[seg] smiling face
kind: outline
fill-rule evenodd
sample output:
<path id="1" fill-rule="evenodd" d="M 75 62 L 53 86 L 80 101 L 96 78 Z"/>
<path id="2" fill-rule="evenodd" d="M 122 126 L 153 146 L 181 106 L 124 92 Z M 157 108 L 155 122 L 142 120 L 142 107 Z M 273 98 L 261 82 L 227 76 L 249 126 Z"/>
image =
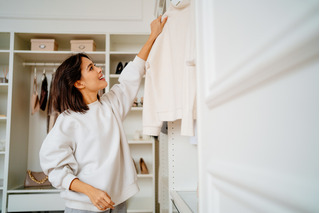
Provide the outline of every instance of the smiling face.
<path id="1" fill-rule="evenodd" d="M 81 78 L 75 84 L 75 86 L 79 89 L 81 93 L 91 94 L 94 96 L 96 96 L 99 90 L 104 89 L 108 84 L 106 81 L 104 76 L 100 67 L 96 67 L 90 59 L 83 57 L 82 56 L 81 71 Z"/>

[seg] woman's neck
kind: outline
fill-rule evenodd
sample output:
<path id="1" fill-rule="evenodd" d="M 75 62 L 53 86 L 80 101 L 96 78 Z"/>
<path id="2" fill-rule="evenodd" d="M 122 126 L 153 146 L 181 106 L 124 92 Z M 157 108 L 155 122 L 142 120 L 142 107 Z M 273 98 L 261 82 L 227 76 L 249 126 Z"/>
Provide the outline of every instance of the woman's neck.
<path id="1" fill-rule="evenodd" d="M 83 99 L 84 101 L 87 105 L 92 103 L 96 101 L 97 101 L 97 93 L 86 93 L 82 92 Z"/>

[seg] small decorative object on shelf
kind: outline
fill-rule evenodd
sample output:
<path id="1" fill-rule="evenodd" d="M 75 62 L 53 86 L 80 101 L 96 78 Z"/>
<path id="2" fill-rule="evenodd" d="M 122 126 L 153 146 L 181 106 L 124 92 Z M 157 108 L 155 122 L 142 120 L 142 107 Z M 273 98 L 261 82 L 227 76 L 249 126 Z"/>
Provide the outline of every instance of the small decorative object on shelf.
<path id="1" fill-rule="evenodd" d="M 6 140 L 2 139 L 0 141 L 0 151 L 4 151 L 5 149 L 5 141 Z"/>
<path id="2" fill-rule="evenodd" d="M 55 39 L 31 39 L 31 50 L 34 51 L 54 51 L 58 50 L 58 45 L 55 41 Z"/>
<path id="3" fill-rule="evenodd" d="M 6 67 L 7 68 L 3 68 L 2 73 L 3 71 L 3 76 L 5 77 L 0 77 L 0 83 L 8 83 L 7 75 L 8 73 L 8 68 Z"/>
<path id="4" fill-rule="evenodd" d="M 140 130 L 136 130 L 138 131 L 135 131 L 133 138 L 135 140 L 141 140 L 142 136 L 142 131 Z"/>
<path id="5" fill-rule="evenodd" d="M 138 107 L 138 99 L 137 96 L 134 100 L 132 107 Z"/>

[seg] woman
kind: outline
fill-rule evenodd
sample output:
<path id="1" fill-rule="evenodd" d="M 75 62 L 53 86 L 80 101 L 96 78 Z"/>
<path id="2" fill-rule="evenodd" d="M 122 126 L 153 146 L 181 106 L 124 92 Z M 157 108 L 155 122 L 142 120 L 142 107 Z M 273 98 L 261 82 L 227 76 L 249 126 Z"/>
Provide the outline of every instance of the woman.
<path id="1" fill-rule="evenodd" d="M 161 32 L 166 22 L 165 18 L 161 23 L 161 17 L 151 22 L 151 33 L 148 40 L 133 61 L 129 63 L 123 71 L 119 79 L 120 84 L 113 86 L 111 90 L 99 98 L 98 91 L 106 87 L 107 83 L 104 78 L 101 68 L 96 67 L 86 54 L 78 54 L 70 57 L 61 64 L 56 72 L 53 84 L 53 104 L 57 111 L 61 113 L 52 129 L 44 141 L 40 151 L 40 165 L 54 187 L 62 190 L 61 195 L 66 201 L 66 212 L 126 212 L 126 206 L 125 201 L 138 192 L 137 177 L 123 129 L 122 122 L 129 111 L 138 91 L 144 72 L 144 66 L 154 41 Z"/>

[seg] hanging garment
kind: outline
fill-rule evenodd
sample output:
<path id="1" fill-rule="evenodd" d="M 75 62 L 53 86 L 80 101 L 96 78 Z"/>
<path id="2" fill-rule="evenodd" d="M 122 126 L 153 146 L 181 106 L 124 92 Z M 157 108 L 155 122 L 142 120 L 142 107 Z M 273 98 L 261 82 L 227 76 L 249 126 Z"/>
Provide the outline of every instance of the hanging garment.
<path id="1" fill-rule="evenodd" d="M 193 124 L 196 117 L 196 85 L 195 52 L 194 19 L 192 11 L 191 13 L 190 1 L 185 0 L 177 6 L 171 5 L 163 17 L 167 16 L 168 20 L 161 33 L 156 40 L 150 52 L 146 65 L 146 74 L 144 94 L 143 125 L 143 134 L 158 136 L 160 132 L 163 121 L 174 121 L 181 118 L 181 135 L 188 136 L 194 136 L 194 131 Z"/>
<path id="2" fill-rule="evenodd" d="M 50 85 L 50 88 L 48 100 L 47 120 L 47 132 L 48 134 L 53 127 L 60 113 L 54 109 L 52 102 L 52 83 L 54 79 L 55 73 L 56 72 L 53 72 Z"/>
<path id="3" fill-rule="evenodd" d="M 32 115 L 40 110 L 39 97 L 38 98 L 37 85 L 37 79 L 35 74 L 33 84 L 33 90 L 31 100 L 31 113 Z"/>
<path id="4" fill-rule="evenodd" d="M 42 111 L 44 111 L 46 107 L 48 94 L 48 87 L 47 78 L 44 72 L 43 76 L 41 88 L 40 101 L 40 107 Z"/>

